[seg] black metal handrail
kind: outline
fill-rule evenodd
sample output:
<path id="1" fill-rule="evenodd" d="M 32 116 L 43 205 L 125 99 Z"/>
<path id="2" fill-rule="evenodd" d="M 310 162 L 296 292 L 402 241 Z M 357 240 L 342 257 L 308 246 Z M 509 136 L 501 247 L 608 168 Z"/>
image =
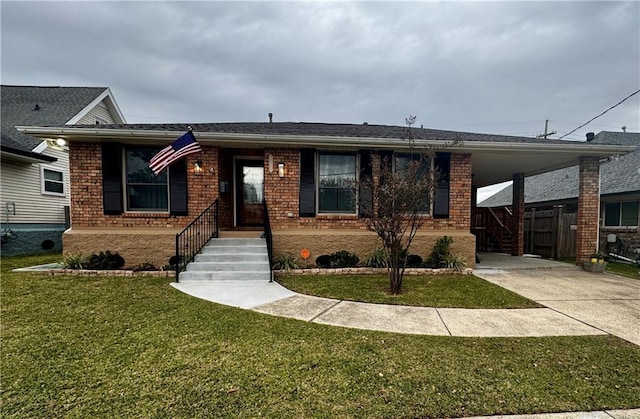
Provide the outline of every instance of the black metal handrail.
<path id="1" fill-rule="evenodd" d="M 266 199 L 263 199 L 264 236 L 265 237 L 268 253 L 269 264 L 270 270 L 270 282 L 274 281 L 273 280 L 273 273 L 272 269 L 273 265 L 273 244 L 272 233 L 269 218 L 267 203 Z"/>
<path id="2" fill-rule="evenodd" d="M 216 199 L 212 204 L 201 213 L 186 227 L 181 232 L 176 235 L 176 251 L 175 258 L 176 282 L 179 282 L 179 275 L 194 258 L 211 238 L 218 237 L 219 233 L 218 224 L 218 200 Z"/>

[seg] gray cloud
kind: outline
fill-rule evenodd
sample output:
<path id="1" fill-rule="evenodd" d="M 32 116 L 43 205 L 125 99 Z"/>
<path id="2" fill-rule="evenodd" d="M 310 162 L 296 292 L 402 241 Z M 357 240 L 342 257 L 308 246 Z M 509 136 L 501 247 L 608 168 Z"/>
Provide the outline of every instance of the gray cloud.
<path id="1" fill-rule="evenodd" d="M 2 2 L 2 82 L 6 84 L 61 85 L 98 85 L 111 87 L 129 122 L 183 122 L 262 121 L 273 111 L 276 120 L 400 124 L 408 114 L 418 114 L 418 124 L 443 129 L 529 135 L 540 133 L 547 117 L 552 128 L 566 133 L 640 87 L 640 3 L 636 2 L 378 2 L 364 3 L 280 2 Z M 586 131 L 617 130 L 624 124 L 631 131 L 640 131 L 638 117 L 640 99 L 638 95 L 570 137 L 580 140 Z"/>

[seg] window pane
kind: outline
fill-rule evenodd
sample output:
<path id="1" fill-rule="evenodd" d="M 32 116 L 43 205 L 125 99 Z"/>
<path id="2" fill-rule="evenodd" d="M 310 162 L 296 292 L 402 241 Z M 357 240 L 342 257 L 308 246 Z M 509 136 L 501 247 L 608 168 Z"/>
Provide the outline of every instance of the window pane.
<path id="1" fill-rule="evenodd" d="M 620 203 L 606 203 L 605 206 L 605 226 L 620 226 Z"/>
<path id="2" fill-rule="evenodd" d="M 134 186 L 128 185 L 128 201 L 130 210 L 168 210 L 168 206 L 167 189 L 166 185 L 136 185 Z"/>
<path id="3" fill-rule="evenodd" d="M 319 157 L 319 195 L 319 212 L 328 212 L 355 213 L 355 206 L 356 155 L 347 155 L 322 154 Z"/>
<path id="4" fill-rule="evenodd" d="M 132 147 L 126 149 L 126 173 L 127 209 L 139 211 L 168 211 L 167 169 L 163 171 L 157 176 L 149 169 L 148 164 L 151 158 L 161 150 L 158 148 L 152 148 Z"/>
<path id="5" fill-rule="evenodd" d="M 151 148 L 129 148 L 126 153 L 127 181 L 129 183 L 151 183 L 166 184 L 167 180 L 167 170 L 163 170 L 159 175 L 155 176 L 148 166 L 150 159 L 161 149 Z"/>
<path id="6" fill-rule="evenodd" d="M 622 221 L 621 226 L 638 226 L 638 202 L 628 202 L 622 204 Z"/>
<path id="7" fill-rule="evenodd" d="M 59 182 L 45 181 L 45 191 L 49 192 L 60 193 L 64 193 L 64 190 L 63 183 Z"/>
<path id="8" fill-rule="evenodd" d="M 325 212 L 336 211 L 338 206 L 337 201 L 337 196 L 336 189 L 319 188 L 319 212 Z"/>
<path id="9" fill-rule="evenodd" d="M 351 189 L 337 189 L 337 212 L 346 212 L 351 213 L 355 211 L 355 202 L 353 193 Z"/>
<path id="10" fill-rule="evenodd" d="M 61 182 L 63 181 L 63 174 L 62 172 L 45 169 L 43 171 L 45 180 L 51 180 Z"/>

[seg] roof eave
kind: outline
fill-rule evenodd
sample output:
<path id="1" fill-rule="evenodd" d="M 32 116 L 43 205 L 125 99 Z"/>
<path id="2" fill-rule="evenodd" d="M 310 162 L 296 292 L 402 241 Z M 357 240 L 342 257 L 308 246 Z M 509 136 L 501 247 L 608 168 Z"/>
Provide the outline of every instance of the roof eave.
<path id="1" fill-rule="evenodd" d="M 255 146 L 270 147 L 308 147 L 315 148 L 342 147 L 408 150 L 413 147 L 406 139 L 394 138 L 354 137 L 305 135 L 258 134 L 207 132 L 194 131 L 194 135 L 202 145 L 235 146 L 251 144 Z M 587 143 L 572 143 L 560 144 L 472 141 L 424 140 L 416 139 L 413 146 L 422 147 L 435 146 L 439 148 L 455 150 L 462 152 L 536 152 L 551 151 L 559 153 L 564 152 L 574 154 L 578 151 L 583 155 L 605 156 L 628 153 L 635 150 L 635 146 L 610 145 Z M 17 126 L 18 131 L 40 138 L 63 138 L 71 141 L 75 140 L 91 142 L 100 142 L 106 139 L 117 139 L 123 142 L 156 141 L 160 143 L 170 143 L 182 134 L 181 131 L 113 129 L 104 129 L 96 128 Z"/>

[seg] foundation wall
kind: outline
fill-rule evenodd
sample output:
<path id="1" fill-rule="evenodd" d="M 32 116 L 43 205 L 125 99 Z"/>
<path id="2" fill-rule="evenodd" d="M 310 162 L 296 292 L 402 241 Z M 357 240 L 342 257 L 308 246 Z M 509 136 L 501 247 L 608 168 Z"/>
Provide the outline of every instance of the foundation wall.
<path id="1" fill-rule="evenodd" d="M 288 253 L 296 257 L 302 266 L 315 266 L 315 261 L 318 256 L 332 253 L 341 250 L 346 250 L 357 254 L 362 262 L 372 251 L 381 246 L 379 239 L 374 233 L 364 230 L 306 230 L 290 229 L 273 231 L 274 258 Z M 421 256 L 425 260 L 430 255 L 437 240 L 444 235 L 454 238 L 450 248 L 452 254 L 460 254 L 469 268 L 475 268 L 475 236 L 467 232 L 444 230 L 431 230 L 419 232 L 410 246 L 410 253 Z M 306 249 L 310 251 L 310 256 L 306 261 L 301 258 L 301 249 Z"/>

